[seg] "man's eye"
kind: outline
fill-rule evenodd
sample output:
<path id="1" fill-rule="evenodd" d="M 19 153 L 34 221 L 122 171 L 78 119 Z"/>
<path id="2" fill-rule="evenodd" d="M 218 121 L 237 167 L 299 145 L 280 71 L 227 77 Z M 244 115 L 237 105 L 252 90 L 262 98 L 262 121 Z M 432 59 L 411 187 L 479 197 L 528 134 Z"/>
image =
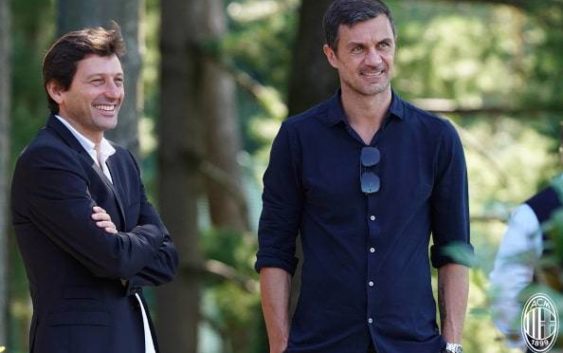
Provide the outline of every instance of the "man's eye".
<path id="1" fill-rule="evenodd" d="M 381 42 L 383 43 L 379 43 L 379 47 L 382 49 L 386 49 L 390 48 L 391 44 L 390 46 L 390 43 L 386 42 Z"/>
<path id="2" fill-rule="evenodd" d="M 91 83 L 95 85 L 99 85 L 103 84 L 103 80 L 99 78 L 98 79 L 94 79 L 90 81 Z"/>
<path id="3" fill-rule="evenodd" d="M 359 53 L 363 52 L 363 47 L 358 46 L 351 49 L 353 50 L 350 52 L 355 53 Z"/>

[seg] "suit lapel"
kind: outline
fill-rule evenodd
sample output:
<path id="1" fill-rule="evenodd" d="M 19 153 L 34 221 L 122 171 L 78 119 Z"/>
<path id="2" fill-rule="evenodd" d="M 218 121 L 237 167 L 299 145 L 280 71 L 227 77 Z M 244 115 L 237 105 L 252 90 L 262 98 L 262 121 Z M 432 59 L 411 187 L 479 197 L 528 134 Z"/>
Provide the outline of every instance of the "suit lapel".
<path id="1" fill-rule="evenodd" d="M 80 143 L 68 129 L 68 128 L 61 123 L 54 115 L 51 115 L 47 123 L 46 127 L 54 130 L 62 139 L 66 144 L 79 153 L 82 158 L 82 161 L 89 165 L 93 169 L 103 182 L 112 192 L 115 198 L 123 225 L 126 227 L 125 221 L 126 221 L 124 209 L 122 200 L 123 200 L 122 194 L 118 191 L 116 185 L 119 185 L 124 182 L 122 177 L 120 176 L 112 162 L 112 156 L 107 160 L 106 164 L 107 164 L 113 179 L 113 183 L 108 179 L 100 168 L 91 157 L 84 149 Z"/>
<path id="2" fill-rule="evenodd" d="M 120 178 L 118 178 L 116 173 L 111 169 L 115 169 L 110 166 L 110 158 L 106 161 L 106 165 L 107 164 L 113 179 L 113 183 L 109 180 L 103 172 L 101 168 L 95 163 L 92 164 L 92 168 L 93 168 L 104 183 L 112 192 L 116 201 L 121 219 L 125 229 L 126 227 L 126 220 L 125 215 L 122 198 L 121 194 L 117 190 L 120 183 Z"/>
<path id="3" fill-rule="evenodd" d="M 124 226 L 126 226 L 126 220 L 123 201 L 124 199 L 123 188 L 123 184 L 125 180 L 121 174 L 120 176 L 119 169 L 115 166 L 117 153 L 109 157 L 106 161 L 106 165 L 107 165 L 113 180 L 113 185 L 111 182 L 111 188 L 116 198 L 118 206 L 123 222 Z"/>

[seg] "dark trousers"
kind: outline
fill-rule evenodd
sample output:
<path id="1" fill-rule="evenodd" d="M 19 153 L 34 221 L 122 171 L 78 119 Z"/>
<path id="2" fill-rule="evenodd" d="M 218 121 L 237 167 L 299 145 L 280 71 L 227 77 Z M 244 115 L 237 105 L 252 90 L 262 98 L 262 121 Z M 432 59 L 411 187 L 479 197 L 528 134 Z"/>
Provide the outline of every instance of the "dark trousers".
<path id="1" fill-rule="evenodd" d="M 377 353 L 374 348 L 373 344 L 371 343 L 370 343 L 368 348 L 367 353 Z"/>

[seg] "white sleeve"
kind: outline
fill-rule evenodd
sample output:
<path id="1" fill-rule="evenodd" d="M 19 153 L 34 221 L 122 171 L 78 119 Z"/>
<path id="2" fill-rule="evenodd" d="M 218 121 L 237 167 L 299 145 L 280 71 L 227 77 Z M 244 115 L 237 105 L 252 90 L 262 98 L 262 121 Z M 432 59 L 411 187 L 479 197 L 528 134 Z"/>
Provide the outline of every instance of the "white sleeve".
<path id="1" fill-rule="evenodd" d="M 490 279 L 492 298 L 492 311 L 493 321 L 501 332 L 507 336 L 509 347 L 526 347 L 520 332 L 521 304 L 518 299 L 519 293 L 533 281 L 534 267 L 542 254 L 543 242 L 538 218 L 528 204 L 522 204 L 513 211 L 494 263 L 494 268 L 490 275 Z"/>

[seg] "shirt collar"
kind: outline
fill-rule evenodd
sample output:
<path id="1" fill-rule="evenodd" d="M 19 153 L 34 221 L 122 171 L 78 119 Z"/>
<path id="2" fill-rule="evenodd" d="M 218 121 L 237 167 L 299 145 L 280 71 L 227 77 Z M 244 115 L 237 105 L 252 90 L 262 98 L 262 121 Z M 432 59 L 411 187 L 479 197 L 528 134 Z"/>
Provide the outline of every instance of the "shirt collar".
<path id="1" fill-rule="evenodd" d="M 330 126 L 333 126 L 341 122 L 347 123 L 346 113 L 345 112 L 341 100 L 341 91 L 339 88 L 335 95 L 329 99 L 326 113 L 321 119 Z M 404 101 L 392 90 L 392 100 L 387 113 L 388 116 L 395 117 L 401 120 L 405 120 L 406 117 L 404 105 Z"/>
<path id="2" fill-rule="evenodd" d="M 96 161 L 96 149 L 95 151 L 96 144 L 82 134 L 77 130 L 65 119 L 58 115 L 54 115 L 73 135 L 88 154 Z M 102 137 L 100 144 L 100 158 L 103 162 L 117 151 L 115 149 L 108 140 Z"/>

